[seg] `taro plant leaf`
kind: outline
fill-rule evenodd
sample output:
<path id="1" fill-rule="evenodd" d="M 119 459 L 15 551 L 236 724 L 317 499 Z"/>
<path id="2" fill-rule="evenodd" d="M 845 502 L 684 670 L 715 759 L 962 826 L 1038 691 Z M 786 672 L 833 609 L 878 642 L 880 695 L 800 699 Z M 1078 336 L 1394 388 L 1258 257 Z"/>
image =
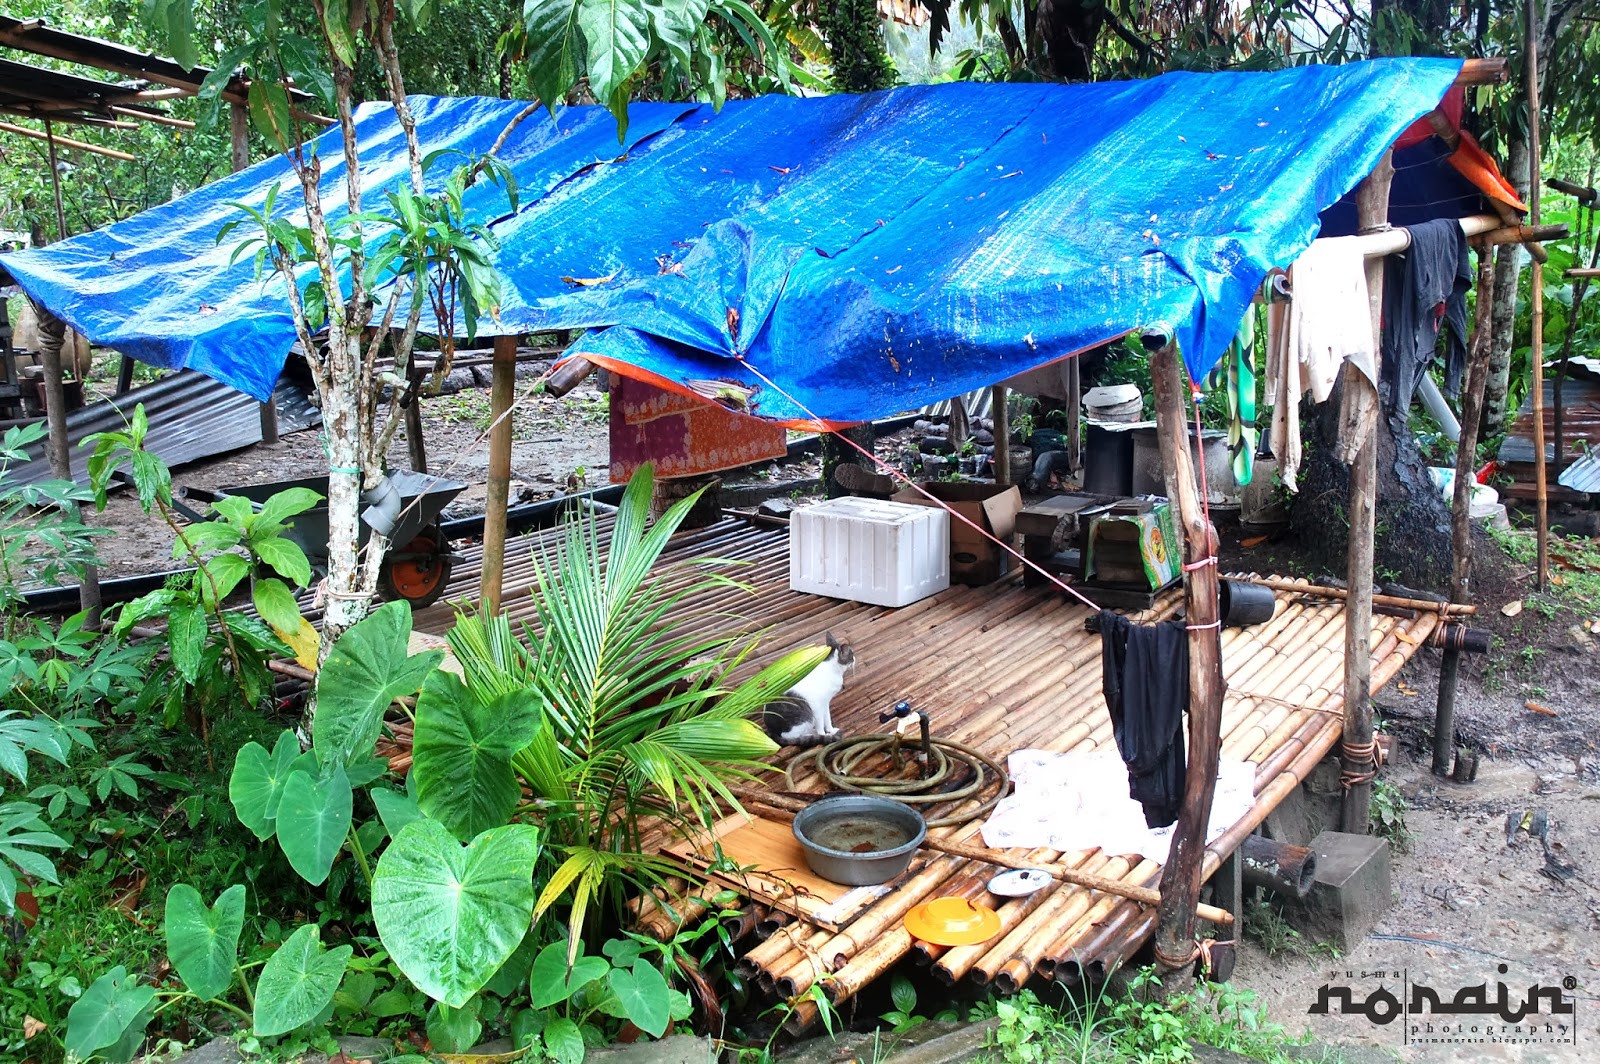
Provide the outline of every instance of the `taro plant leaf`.
<path id="1" fill-rule="evenodd" d="M 644 961 L 640 960 L 630 969 L 613 968 L 608 979 L 611 990 L 616 994 L 629 1021 L 654 1038 L 662 1037 L 671 1021 L 671 997 L 670 990 L 661 972 Z"/>
<path id="2" fill-rule="evenodd" d="M 579 953 L 569 966 L 568 943 L 558 940 L 545 945 L 534 960 L 529 979 L 530 1003 L 533 1008 L 541 1009 L 565 1002 L 586 985 L 597 980 L 605 978 L 611 969 L 610 963 L 603 957 L 583 955 L 581 940 L 578 944 Z"/>
<path id="3" fill-rule="evenodd" d="M 208 907 L 197 889 L 187 884 L 180 883 L 173 886 L 167 896 L 165 910 L 165 934 L 169 957 L 188 990 L 202 1001 L 218 998 L 232 985 L 237 959 L 237 950 L 244 920 L 245 886 L 235 884 L 222 893 L 214 906 Z"/>
<path id="4" fill-rule="evenodd" d="M 459 1009 L 436 1001 L 429 1010 L 426 1021 L 426 1033 L 434 1051 L 453 1054 L 464 1053 L 476 1045 L 483 1026 L 477 1015 L 478 1000 L 474 999 Z"/>
<path id="5" fill-rule="evenodd" d="M 251 742 L 239 749 L 229 783 L 229 797 L 241 822 L 263 841 L 272 836 L 276 829 L 275 821 L 286 781 L 295 768 L 301 753 L 298 741 L 292 732 L 285 730 L 279 737 L 270 755 L 259 743 Z"/>
<path id="6" fill-rule="evenodd" d="M 121 1043 L 143 1015 L 148 1023 L 147 1008 L 155 1001 L 156 991 L 153 987 L 138 984 L 136 977 L 119 965 L 97 979 L 72 1006 L 68 1013 L 64 1047 L 69 1059 L 86 1059 Z M 142 1024 L 137 1031 L 142 1034 Z"/>
<path id="7" fill-rule="evenodd" d="M 530 927 L 534 905 L 532 876 L 539 849 L 539 830 L 529 825 L 513 824 L 486 831 L 462 847 L 441 823 L 424 817 L 399 830 L 379 861 L 372 886 L 372 911 L 379 935 L 390 956 L 412 983 L 432 997 L 454 1007 L 462 1007 L 512 955 Z"/>
<path id="8" fill-rule="evenodd" d="M 383 716 L 394 699 L 418 693 L 427 677 L 443 659 L 443 652 L 436 650 L 408 657 L 408 644 L 411 631 L 411 609 L 405 602 L 387 603 L 344 633 L 331 649 L 319 673 L 317 687 L 317 710 L 313 724 L 313 740 L 320 759 L 325 763 L 336 760 L 342 763 L 370 755 L 381 732 Z"/>
<path id="9" fill-rule="evenodd" d="M 414 798 L 410 795 L 387 788 L 374 788 L 370 794 L 381 821 L 391 836 L 395 836 L 405 827 L 422 816 Z"/>
<path id="10" fill-rule="evenodd" d="M 442 822 L 463 840 L 508 821 L 521 793 L 510 759 L 531 743 L 539 729 L 542 718 L 538 694 L 530 689 L 512 691 L 485 703 L 482 688 L 469 687 L 453 673 L 437 670 L 429 674 L 417 703 L 412 772 L 417 784 L 418 805 L 423 813 Z"/>
<path id="11" fill-rule="evenodd" d="M 560 1017 L 550 1022 L 543 1030 L 543 1038 L 547 1054 L 560 1064 L 581 1064 L 586 1053 L 585 1044 L 581 1030 L 574 1021 L 565 1017 Z"/>
<path id="12" fill-rule="evenodd" d="M 510 998 L 527 984 L 532 964 L 539 950 L 539 944 L 535 936 L 528 934 L 512 955 L 486 984 L 484 990 L 501 998 Z"/>
<path id="13" fill-rule="evenodd" d="M 262 1038 L 282 1034 L 309 1023 L 330 1005 L 343 977 L 347 962 L 353 951 L 348 944 L 324 951 L 318 925 L 308 924 L 297 929 L 265 963 L 255 992 L 254 1019 L 255 1033 Z"/>
<path id="14" fill-rule="evenodd" d="M 337 766 L 327 780 L 317 780 L 306 770 L 292 772 L 285 784 L 276 819 L 278 841 L 292 867 L 312 885 L 321 885 L 327 878 L 333 863 L 349 832 L 352 815 L 353 793 L 343 766 Z"/>

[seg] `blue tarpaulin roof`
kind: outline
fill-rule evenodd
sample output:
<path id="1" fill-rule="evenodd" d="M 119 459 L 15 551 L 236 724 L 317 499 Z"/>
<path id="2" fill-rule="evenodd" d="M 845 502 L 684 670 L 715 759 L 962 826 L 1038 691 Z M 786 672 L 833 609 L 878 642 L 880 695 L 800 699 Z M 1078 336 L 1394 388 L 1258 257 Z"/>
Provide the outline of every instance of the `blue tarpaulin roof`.
<path id="1" fill-rule="evenodd" d="M 703 394 L 728 381 L 751 387 L 750 412 L 783 420 L 858 420 L 898 412 L 981 386 L 1138 329 L 1172 334 L 1197 379 L 1219 358 L 1266 272 L 1289 264 L 1319 232 L 1319 215 L 1354 187 L 1407 125 L 1436 106 L 1461 67 L 1457 60 L 1402 59 L 1264 73 L 1172 74 L 1145 81 L 1073 85 L 960 83 L 814 98 L 764 97 L 725 105 L 635 104 L 625 145 L 604 110 L 578 107 L 523 122 L 501 151 L 523 190 L 520 210 L 507 218 L 503 194 L 482 185 L 471 194 L 478 221 L 495 220 L 505 300 L 486 334 L 590 328 L 573 349 Z M 194 367 L 260 398 L 267 395 L 296 336 L 279 280 L 253 281 L 249 258 L 229 266 L 233 236 L 217 247 L 217 230 L 281 182 L 280 205 L 299 198 L 286 162 L 274 158 L 133 218 L 43 249 L 6 255 L 4 264 L 29 293 L 94 340 L 154 365 Z M 523 104 L 509 100 L 416 98 L 412 102 L 424 147 L 484 152 Z M 379 188 L 404 179 L 404 144 L 390 108 L 369 104 L 358 113 L 362 168 L 372 205 Z M 335 130 L 320 139 L 325 204 L 343 204 L 342 158 Z"/>

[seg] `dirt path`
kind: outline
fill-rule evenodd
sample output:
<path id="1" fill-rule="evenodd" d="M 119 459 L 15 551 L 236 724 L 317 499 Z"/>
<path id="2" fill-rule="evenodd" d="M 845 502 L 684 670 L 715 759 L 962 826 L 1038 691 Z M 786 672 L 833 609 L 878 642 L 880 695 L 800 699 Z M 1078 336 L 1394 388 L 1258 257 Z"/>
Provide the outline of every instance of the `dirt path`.
<path id="1" fill-rule="evenodd" d="M 1530 586 L 1516 568 L 1489 576 L 1474 626 L 1494 630 L 1498 642 L 1489 656 L 1465 659 L 1457 706 L 1458 735 L 1482 755 L 1478 778 L 1469 785 L 1440 780 L 1431 773 L 1431 736 L 1441 653 L 1430 649 L 1418 655 L 1377 701 L 1401 752 L 1383 774 L 1407 800 L 1408 849 L 1392 856 L 1393 906 L 1368 938 L 1341 958 L 1306 945 L 1271 956 L 1247 942 L 1234 981 L 1259 991 L 1273 1019 L 1296 1032 L 1308 1026 L 1319 1040 L 1379 1045 L 1410 1061 L 1502 1060 L 1531 1062 L 1600 1060 L 1600 726 L 1600 646 L 1587 629 L 1596 619 L 1582 602 L 1533 599 L 1516 618 L 1505 617 L 1498 608 Z M 1448 1002 L 1460 988 L 1486 983 L 1491 1002 L 1504 981 L 1513 1010 L 1533 984 L 1562 987 L 1577 1000 L 1574 1017 L 1539 1015 L 1538 1040 L 1495 1015 L 1462 1015 L 1465 1033 L 1436 1016 L 1431 1040 L 1424 1020 L 1409 1034 L 1424 1040 L 1408 1045 L 1404 1017 L 1380 1026 L 1359 1015 L 1308 1015 L 1322 984 L 1351 986 L 1358 1003 L 1382 984 L 1403 998 L 1406 985 L 1432 986 Z M 1575 1024 L 1577 1044 L 1557 1030 L 1543 1028 L 1548 1020 Z M 1548 848 L 1528 831 L 1548 824 Z"/>

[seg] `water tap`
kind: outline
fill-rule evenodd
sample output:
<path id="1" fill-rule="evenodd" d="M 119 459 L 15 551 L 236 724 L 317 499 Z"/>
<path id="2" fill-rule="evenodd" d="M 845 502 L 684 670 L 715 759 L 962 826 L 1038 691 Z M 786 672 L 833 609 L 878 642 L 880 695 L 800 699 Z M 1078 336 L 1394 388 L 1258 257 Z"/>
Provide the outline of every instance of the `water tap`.
<path id="1" fill-rule="evenodd" d="M 923 755 L 922 776 L 926 779 L 933 770 L 933 757 L 930 730 L 930 719 L 928 714 L 921 710 L 914 710 L 908 701 L 901 701 L 896 703 L 891 711 L 880 714 L 880 722 L 885 723 L 897 721 L 894 732 L 897 737 L 903 737 L 914 728 L 919 728 Z"/>

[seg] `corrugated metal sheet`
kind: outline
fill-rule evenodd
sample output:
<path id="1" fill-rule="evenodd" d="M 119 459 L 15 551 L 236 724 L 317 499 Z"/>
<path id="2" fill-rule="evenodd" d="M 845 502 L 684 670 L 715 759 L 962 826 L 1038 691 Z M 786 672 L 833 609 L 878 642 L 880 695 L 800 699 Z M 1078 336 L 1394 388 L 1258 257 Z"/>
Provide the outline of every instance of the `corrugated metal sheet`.
<path id="1" fill-rule="evenodd" d="M 68 415 L 69 452 L 74 480 L 85 481 L 89 450 L 78 446 L 82 440 L 96 433 L 122 429 L 138 404 L 143 403 L 150 426 L 145 445 L 172 467 L 248 446 L 261 440 L 259 404 L 248 395 L 194 371 L 181 371 L 112 399 L 94 403 Z M 16 482 L 31 483 L 51 479 L 52 475 L 42 441 L 29 449 L 32 461 L 13 468 L 8 475 Z M 303 394 L 291 384 L 280 382 L 280 392 L 286 387 L 298 405 L 291 404 L 290 423 L 304 425 L 309 415 L 321 418 L 306 406 Z"/>
<path id="2" fill-rule="evenodd" d="M 1600 446 L 1600 378 L 1569 377 L 1563 385 L 1563 456 L 1576 457 L 1584 451 L 1584 445 Z M 1531 394 L 1521 408 L 1499 453 L 1500 462 L 1531 465 L 1534 460 L 1533 431 L 1534 425 Z M 1546 379 L 1544 383 L 1544 411 L 1546 459 L 1554 461 L 1554 380 Z"/>
<path id="3" fill-rule="evenodd" d="M 1594 494 L 1600 494 L 1600 450 L 1591 450 L 1578 460 L 1573 462 L 1563 471 L 1558 479 L 1560 485 L 1577 491 Z"/>

